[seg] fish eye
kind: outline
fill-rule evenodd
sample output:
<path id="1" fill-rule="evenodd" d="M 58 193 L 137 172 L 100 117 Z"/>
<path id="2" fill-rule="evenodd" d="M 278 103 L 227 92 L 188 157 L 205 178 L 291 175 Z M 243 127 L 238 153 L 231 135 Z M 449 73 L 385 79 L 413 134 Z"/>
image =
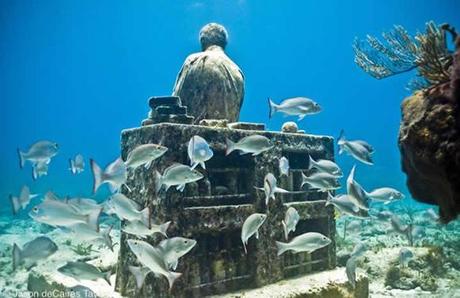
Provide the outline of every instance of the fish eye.
<path id="1" fill-rule="evenodd" d="M 185 240 L 184 243 L 187 244 L 188 242 L 188 240 Z"/>
<path id="2" fill-rule="evenodd" d="M 38 207 L 34 207 L 33 210 L 34 212 L 38 212 Z"/>

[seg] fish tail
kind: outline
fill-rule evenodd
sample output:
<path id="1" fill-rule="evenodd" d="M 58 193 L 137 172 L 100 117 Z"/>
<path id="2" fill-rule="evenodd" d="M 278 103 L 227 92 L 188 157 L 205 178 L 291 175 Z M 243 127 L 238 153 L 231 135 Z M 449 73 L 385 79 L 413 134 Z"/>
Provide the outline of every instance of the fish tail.
<path id="1" fill-rule="evenodd" d="M 333 197 L 331 193 L 329 191 L 328 194 L 326 201 L 325 206 L 328 206 L 332 204 L 332 199 Z"/>
<path id="2" fill-rule="evenodd" d="M 233 151 L 235 150 L 235 143 L 229 139 L 227 137 L 226 142 L 226 151 L 225 155 L 227 156 L 228 155 Z"/>
<path id="3" fill-rule="evenodd" d="M 341 141 L 345 141 L 345 134 L 343 129 L 341 129 L 339 136 L 337 139 L 338 150 L 338 154 L 342 154 L 343 152 L 343 146 L 341 145 L 340 144 Z"/>
<path id="4" fill-rule="evenodd" d="M 311 156 L 310 154 L 309 156 L 309 163 L 308 168 L 309 170 L 313 168 L 314 167 L 316 163 L 315 161 Z"/>
<path id="5" fill-rule="evenodd" d="M 90 159 L 90 163 L 91 169 L 93 173 L 93 193 L 96 193 L 97 190 L 104 181 L 103 180 L 103 172 L 102 170 L 93 159 Z"/>
<path id="6" fill-rule="evenodd" d="M 157 195 L 160 191 L 161 188 L 163 184 L 163 178 L 161 174 L 156 170 L 155 170 L 154 174 L 154 178 L 155 194 Z"/>
<path id="7" fill-rule="evenodd" d="M 301 187 L 306 184 L 309 184 L 308 179 L 308 178 L 302 171 L 301 175 L 302 173 L 302 180 Z"/>
<path id="8" fill-rule="evenodd" d="M 176 279 L 180 277 L 183 274 L 181 273 L 175 272 L 169 271 L 171 272 L 168 272 L 167 276 L 166 276 L 168 280 L 169 285 L 169 289 L 171 290 L 174 283 Z"/>
<path id="9" fill-rule="evenodd" d="M 151 228 L 151 219 L 150 221 L 151 215 L 151 211 L 149 206 L 146 206 L 141 212 L 141 220 L 146 227 Z"/>
<path id="10" fill-rule="evenodd" d="M 276 241 L 277 251 L 278 249 L 277 255 L 279 256 L 281 255 L 288 250 L 288 247 L 286 243 L 281 243 L 283 242 Z"/>
<path id="11" fill-rule="evenodd" d="M 146 271 L 140 270 L 143 268 L 129 265 L 128 268 L 128 269 L 134 276 L 136 281 L 136 285 L 138 289 L 142 288 L 144 282 L 147 275 L 150 271 Z"/>
<path id="12" fill-rule="evenodd" d="M 288 233 L 287 226 L 284 220 L 283 219 L 282 224 L 283 230 L 285 235 L 285 239 L 288 240 Z"/>
<path id="13" fill-rule="evenodd" d="M 104 281 L 105 279 L 110 286 L 111 284 L 110 278 L 111 276 L 111 271 L 109 270 L 108 272 L 104 273 L 104 277 L 103 275 Z"/>
<path id="14" fill-rule="evenodd" d="M 269 119 L 271 119 L 275 113 L 276 113 L 278 108 L 277 109 L 277 105 L 270 99 L 272 98 L 268 98 L 269 112 Z"/>
<path id="15" fill-rule="evenodd" d="M 103 210 L 103 207 L 100 207 L 102 208 L 92 211 L 89 215 L 88 213 L 86 222 L 88 225 L 89 226 L 97 232 L 99 232 L 99 218 Z"/>
<path id="16" fill-rule="evenodd" d="M 25 163 L 25 153 L 24 153 L 18 148 L 17 147 L 17 151 L 19 159 L 19 163 L 21 170 L 24 167 Z"/>
<path id="17" fill-rule="evenodd" d="M 12 196 L 10 193 L 9 198 L 11 202 L 13 211 L 13 215 L 16 215 L 19 211 L 21 207 L 21 205 L 18 197 Z"/>
<path id="18" fill-rule="evenodd" d="M 166 237 L 168 237 L 166 231 L 167 233 L 167 228 L 168 230 L 170 223 L 171 225 L 171 221 L 169 221 L 165 223 L 160 225 L 160 233 L 164 235 Z"/>
<path id="19" fill-rule="evenodd" d="M 21 250 L 16 243 L 14 243 L 12 252 L 13 260 L 13 271 L 17 268 L 22 260 L 21 252 L 22 252 Z"/>
<path id="20" fill-rule="evenodd" d="M 75 174 L 76 172 L 73 160 L 70 158 L 68 159 L 70 168 L 69 168 L 72 174 Z"/>

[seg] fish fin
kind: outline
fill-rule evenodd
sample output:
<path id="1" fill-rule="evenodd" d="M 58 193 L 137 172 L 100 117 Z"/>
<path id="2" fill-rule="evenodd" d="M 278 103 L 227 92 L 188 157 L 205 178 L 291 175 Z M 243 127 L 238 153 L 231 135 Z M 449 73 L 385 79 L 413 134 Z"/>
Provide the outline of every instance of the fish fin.
<path id="1" fill-rule="evenodd" d="M 93 188 L 92 192 L 95 193 L 102 183 L 104 183 L 103 176 L 103 172 L 102 170 L 93 159 L 90 159 L 90 166 L 93 173 Z"/>
<path id="2" fill-rule="evenodd" d="M 244 240 L 242 240 L 243 245 L 245 254 L 247 254 L 247 251 L 246 244 Z"/>
<path id="3" fill-rule="evenodd" d="M 16 243 L 14 243 L 12 252 L 13 260 L 13 272 L 18 267 L 22 260 L 21 252 L 22 252 L 21 250 Z"/>
<path id="4" fill-rule="evenodd" d="M 110 286 L 111 286 L 111 282 L 110 279 L 111 275 L 111 271 L 109 270 L 108 272 L 104 273 L 104 281 L 105 279 Z"/>
<path id="5" fill-rule="evenodd" d="M 183 274 L 181 273 L 169 271 L 166 277 L 167 277 L 169 285 L 169 287 L 170 291 L 176 279 L 180 277 Z"/>
<path id="6" fill-rule="evenodd" d="M 142 269 L 145 267 L 141 267 L 131 266 L 132 265 L 128 266 L 128 270 L 134 275 L 136 281 L 136 285 L 138 290 L 142 287 L 146 277 L 150 271 L 151 270 L 146 270 Z"/>
<path id="7" fill-rule="evenodd" d="M 19 162 L 20 168 L 21 170 L 24 166 L 25 164 L 25 159 L 24 155 L 26 155 L 18 148 L 17 147 L 18 158 L 19 156 Z"/>
<path id="8" fill-rule="evenodd" d="M 269 112 L 269 118 L 270 120 L 277 111 L 278 110 L 278 106 L 270 99 L 272 98 L 268 98 Z"/>
<path id="9" fill-rule="evenodd" d="M 287 226 L 284 220 L 282 220 L 282 225 L 285 236 L 286 242 L 288 239 L 288 235 Z"/>
<path id="10" fill-rule="evenodd" d="M 259 239 L 259 234 L 258 229 L 255 233 L 255 238 L 258 239 Z"/>
<path id="11" fill-rule="evenodd" d="M 122 185 L 118 185 L 110 181 L 108 181 L 108 183 L 109 189 L 111 193 L 115 193 L 118 192 L 121 186 Z M 130 193 L 130 189 L 128 186 L 127 188 Z"/>
<path id="12" fill-rule="evenodd" d="M 168 237 L 166 231 L 167 233 L 167 228 L 168 230 L 170 223 L 171 225 L 171 221 L 167 221 L 169 222 L 166 222 L 162 224 L 161 224 L 159 229 L 161 234 L 165 236 L 166 237 Z M 174 267 L 173 269 L 175 269 Z"/>
<path id="13" fill-rule="evenodd" d="M 54 192 L 50 191 L 49 191 L 45 194 L 44 199 L 44 201 L 59 201 L 59 199 Z"/>
<path id="14" fill-rule="evenodd" d="M 146 206 L 141 212 L 141 220 L 144 225 L 150 229 L 151 227 L 151 212 L 150 207 Z"/>
<path id="15" fill-rule="evenodd" d="M 281 255 L 288 250 L 287 244 L 285 243 L 281 243 L 283 242 L 276 241 L 277 251 L 278 249 L 277 255 L 279 256 Z"/>
<path id="16" fill-rule="evenodd" d="M 33 166 L 32 169 L 32 177 L 33 181 L 36 181 L 38 177 L 38 174 L 35 166 Z"/>
<path id="17" fill-rule="evenodd" d="M 19 198 L 15 197 L 10 194 L 9 197 L 9 198 L 11 202 L 13 211 L 13 215 L 17 215 L 20 209 L 21 209 L 21 205 L 19 201 Z"/>
<path id="18" fill-rule="evenodd" d="M 275 193 L 289 193 L 289 191 L 279 187 L 276 187 L 275 189 Z M 273 199 L 275 199 L 275 197 L 273 194 Z"/>
<path id="19" fill-rule="evenodd" d="M 302 181 L 301 186 L 299 187 L 303 187 L 303 185 L 308 184 L 309 184 L 307 180 L 308 180 L 308 177 L 302 172 L 301 171 Z"/>
<path id="20" fill-rule="evenodd" d="M 200 163 L 201 167 L 205 170 L 206 168 L 205 166 L 205 162 L 203 161 L 201 162 Z"/>
<path id="21" fill-rule="evenodd" d="M 306 115 L 307 114 L 302 114 L 301 116 L 300 114 L 297 121 L 300 121 L 304 119 Z"/>
<path id="22" fill-rule="evenodd" d="M 255 189 L 257 190 L 264 191 L 264 188 L 260 187 L 258 187 L 254 186 Z"/>
<path id="23" fill-rule="evenodd" d="M 359 213 L 360 208 L 358 206 L 354 205 L 352 209 L 353 209 L 353 211 L 357 213 L 358 211 Z"/>
<path id="24" fill-rule="evenodd" d="M 199 163 L 197 162 L 191 162 L 191 170 L 193 170 L 197 167 Z"/>
<path id="25" fill-rule="evenodd" d="M 178 265 L 178 259 L 175 259 L 170 265 L 173 270 L 177 270 L 176 269 Z"/>
<path id="26" fill-rule="evenodd" d="M 146 169 L 150 169 L 151 165 L 153 164 L 153 160 L 151 160 L 145 164 L 144 167 Z"/>
<path id="27" fill-rule="evenodd" d="M 183 192 L 185 188 L 185 184 L 181 184 L 177 186 L 176 189 L 177 190 L 181 192 Z"/>
<path id="28" fill-rule="evenodd" d="M 87 219 L 86 222 L 88 225 L 89 226 L 97 232 L 99 232 L 99 218 L 103 210 L 103 207 L 99 208 L 101 209 L 96 209 L 91 212 L 91 213 L 87 215 Z"/>
<path id="29" fill-rule="evenodd" d="M 155 169 L 154 176 L 154 182 L 155 190 L 155 194 L 158 194 L 162 186 L 162 175 L 156 170 Z"/>
<path id="30" fill-rule="evenodd" d="M 252 156 L 256 156 L 263 152 L 264 151 L 257 151 L 259 152 L 254 152 L 253 151 Z M 240 155 L 242 155 L 241 153 Z"/>
<path id="31" fill-rule="evenodd" d="M 232 152 L 235 150 L 235 143 L 229 139 L 227 137 L 226 142 L 226 150 L 225 155 L 227 156 Z"/>

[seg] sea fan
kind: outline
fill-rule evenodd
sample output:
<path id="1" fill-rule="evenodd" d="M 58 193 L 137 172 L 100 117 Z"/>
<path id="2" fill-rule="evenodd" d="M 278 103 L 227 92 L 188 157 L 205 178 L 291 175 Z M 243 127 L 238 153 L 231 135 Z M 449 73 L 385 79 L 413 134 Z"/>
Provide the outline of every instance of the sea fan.
<path id="1" fill-rule="evenodd" d="M 401 25 L 395 25 L 393 30 L 382 34 L 384 40 L 382 41 L 375 37 L 368 35 L 365 40 L 354 39 L 353 48 L 355 55 L 355 61 L 358 66 L 375 78 L 380 79 L 417 69 L 419 78 L 409 84 L 409 89 L 419 89 L 449 81 L 449 68 L 452 64 L 452 54 L 448 49 L 446 39 L 446 32 L 450 32 L 453 36 L 456 34 L 454 29 L 447 25 L 437 26 L 433 21 L 426 23 L 426 31 L 423 33 L 417 33 L 413 38 Z"/>

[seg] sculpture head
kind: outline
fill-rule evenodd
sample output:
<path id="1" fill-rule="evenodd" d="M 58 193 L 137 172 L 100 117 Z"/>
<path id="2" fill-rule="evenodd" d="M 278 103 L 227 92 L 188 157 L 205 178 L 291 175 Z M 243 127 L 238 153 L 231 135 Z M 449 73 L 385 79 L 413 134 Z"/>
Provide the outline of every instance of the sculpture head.
<path id="1" fill-rule="evenodd" d="M 222 25 L 215 23 L 209 23 L 200 30 L 199 38 L 203 52 L 210 46 L 215 45 L 220 46 L 224 50 L 227 43 L 228 34 L 226 30 Z"/>

